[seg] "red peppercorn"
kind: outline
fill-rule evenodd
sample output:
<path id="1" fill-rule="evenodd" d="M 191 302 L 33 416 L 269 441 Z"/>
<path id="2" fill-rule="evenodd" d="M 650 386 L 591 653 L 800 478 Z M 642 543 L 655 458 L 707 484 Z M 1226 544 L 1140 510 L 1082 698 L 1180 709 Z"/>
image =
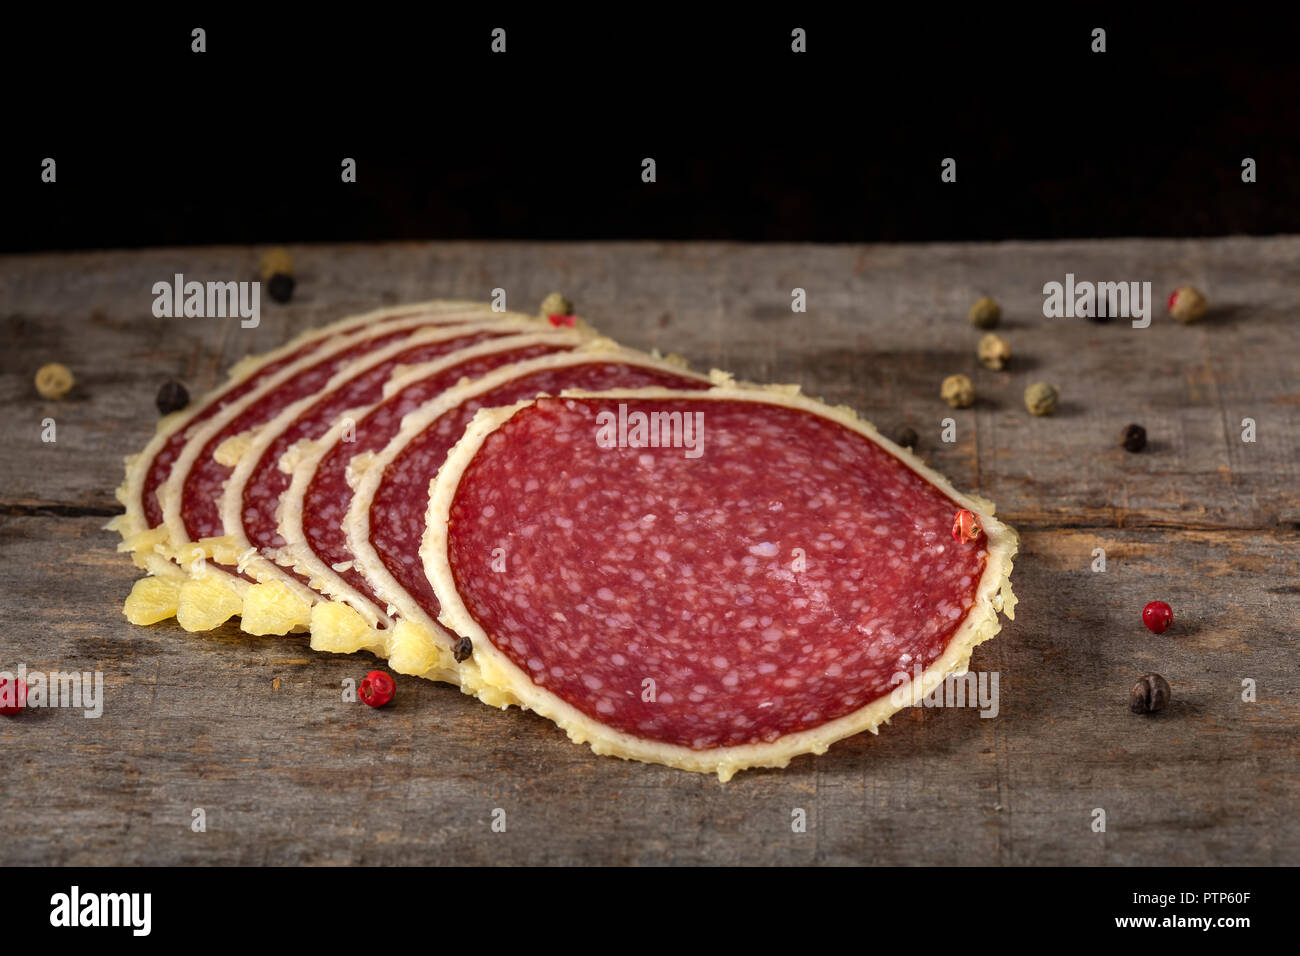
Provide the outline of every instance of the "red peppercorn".
<path id="1" fill-rule="evenodd" d="M 0 715 L 9 716 L 16 716 L 26 707 L 27 689 L 25 682 L 18 678 L 0 678 Z"/>
<path id="2" fill-rule="evenodd" d="M 372 707 L 382 707 L 392 700 L 396 689 L 394 680 L 390 675 L 382 671 L 376 670 L 368 673 L 361 682 L 358 689 L 358 694 L 362 701 Z"/>
<path id="3" fill-rule="evenodd" d="M 562 326 L 569 327 L 574 327 L 576 323 L 576 316 L 572 315 L 558 314 L 553 314 L 548 316 L 548 318 L 552 325 L 558 327 Z"/>
<path id="4" fill-rule="evenodd" d="M 981 529 L 977 518 L 970 510 L 962 509 L 956 513 L 952 530 L 953 538 L 961 543 L 969 543 L 978 539 L 981 533 Z"/>
<path id="5" fill-rule="evenodd" d="M 1155 633 L 1162 633 L 1172 624 L 1173 618 L 1172 609 L 1167 603 L 1159 601 L 1152 601 L 1145 606 L 1142 613 L 1143 622 L 1148 629 Z"/>

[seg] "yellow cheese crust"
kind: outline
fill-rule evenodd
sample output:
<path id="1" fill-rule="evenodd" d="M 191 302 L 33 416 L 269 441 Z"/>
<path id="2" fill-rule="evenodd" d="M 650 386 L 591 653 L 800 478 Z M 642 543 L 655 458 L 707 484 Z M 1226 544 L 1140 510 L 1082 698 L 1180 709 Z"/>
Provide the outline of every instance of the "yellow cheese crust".
<path id="1" fill-rule="evenodd" d="M 532 401 L 478 413 L 430 486 L 431 491 L 421 555 L 426 572 L 441 605 L 440 624 L 474 642 L 473 658 L 482 681 L 556 723 L 575 742 L 589 744 L 594 752 L 700 772 L 713 772 L 724 782 L 740 770 L 756 767 L 785 767 L 795 755 L 824 753 L 834 742 L 864 731 L 878 732 L 878 727 L 904 706 L 914 706 L 951 674 L 966 673 L 973 648 L 996 635 L 1001 627 L 999 612 L 1013 619 L 1016 600 L 1009 580 L 1019 540 L 1015 530 L 996 519 L 992 502 L 959 493 L 949 482 L 909 451 L 894 444 L 846 407 L 832 407 L 801 395 L 797 386 L 739 386 L 724 374 L 714 372 L 716 387 L 706 392 L 675 391 L 661 388 L 616 390 L 594 393 L 571 391 L 561 396 L 632 400 L 662 398 L 703 401 L 743 401 L 799 409 L 830 420 L 876 443 L 964 508 L 976 513 L 987 536 L 987 560 L 972 606 L 948 642 L 943 654 L 919 677 L 851 713 L 823 725 L 765 743 L 700 750 L 633 737 L 601 723 L 536 684 L 489 640 L 456 591 L 447 555 L 449 513 L 460 479 L 488 436 Z"/>

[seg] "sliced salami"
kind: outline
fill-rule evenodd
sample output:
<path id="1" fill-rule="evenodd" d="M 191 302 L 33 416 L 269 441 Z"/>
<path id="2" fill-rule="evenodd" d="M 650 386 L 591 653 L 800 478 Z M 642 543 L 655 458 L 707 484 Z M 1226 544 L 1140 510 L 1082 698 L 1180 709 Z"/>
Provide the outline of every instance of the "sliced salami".
<path id="1" fill-rule="evenodd" d="M 266 376 L 259 384 L 185 432 L 183 445 L 172 464 L 170 474 L 157 493 L 163 516 L 154 550 L 182 564 L 191 579 L 181 584 L 176 619 L 186 630 L 207 630 L 242 612 L 242 600 L 251 581 L 236 569 L 241 555 L 225 532 L 218 505 L 225 483 L 242 452 L 263 425 L 290 404 L 320 391 L 345 367 L 383 349 L 398 350 L 413 336 L 427 329 L 467 344 L 487 336 L 502 336 L 547 326 L 535 319 L 494 313 L 481 307 L 475 310 L 443 310 L 406 316 L 334 336 L 306 354 Z"/>
<path id="2" fill-rule="evenodd" d="M 591 336 L 577 329 L 553 329 L 526 334 L 503 334 L 518 331 L 516 326 L 490 323 L 468 334 L 463 326 L 428 329 L 377 350 L 343 367 L 319 393 L 311 394 L 291 404 L 258 431 L 240 457 L 224 488 L 221 501 L 222 526 L 232 550 L 240 554 L 237 570 L 258 582 L 243 595 L 241 628 L 252 634 L 284 633 L 309 624 L 311 607 L 319 598 L 324 581 L 308 569 L 296 570 L 294 555 L 279 531 L 284 497 L 294 471 L 315 465 L 314 443 L 337 424 L 342 448 L 359 451 L 357 426 L 383 396 L 384 387 L 395 374 L 417 373 L 426 386 L 444 390 L 501 365 L 575 347 Z M 353 605 L 372 626 L 386 627 L 389 620 L 369 602 L 353 601 Z M 336 498 L 328 509 L 341 520 L 342 511 Z"/>
<path id="3" fill-rule="evenodd" d="M 355 485 L 345 520 L 347 554 L 351 555 L 354 586 L 400 621 L 383 638 L 383 651 L 394 671 L 459 683 L 463 689 L 495 704 L 511 703 L 510 695 L 498 693 L 480 681 L 473 660 L 457 661 L 454 649 L 458 638 L 437 624 L 439 608 L 418 556 L 430 482 L 466 425 L 480 409 L 569 388 L 649 387 L 708 388 L 708 380 L 675 363 L 602 342 L 577 350 L 500 368 L 457 388 L 406 414 L 395 434 L 393 415 L 373 435 L 390 434 L 381 451 L 352 460 Z M 347 651 L 368 645 L 351 630 L 340 636 L 312 619 L 312 646 L 319 649 Z M 330 520 L 316 526 L 312 543 L 330 558 L 339 557 L 338 542 L 329 540 Z M 337 463 L 322 491 L 327 500 L 336 500 L 340 492 Z M 404 394 L 399 390 L 387 402 L 401 404 Z"/>
<path id="4" fill-rule="evenodd" d="M 166 541 L 162 509 L 156 493 L 166 481 L 190 434 L 231 404 L 248 395 L 273 376 L 316 351 L 330 341 L 363 328 L 374 328 L 422 316 L 432 321 L 463 321 L 482 316 L 489 311 L 479 303 L 446 301 L 406 305 L 371 312 L 346 318 L 327 326 L 305 332 L 276 350 L 244 359 L 231 368 L 227 381 L 185 408 L 160 419 L 153 437 L 141 453 L 125 457 L 126 477 L 115 493 L 125 511 L 107 525 L 122 536 L 121 550 L 132 553 L 137 566 L 166 576 L 183 577 L 185 573 L 157 547 Z"/>
<path id="5" fill-rule="evenodd" d="M 973 646 L 993 637 L 1015 609 L 1009 578 L 1018 536 L 994 517 L 992 503 L 959 494 L 948 481 L 849 413 L 802 397 L 793 389 L 738 387 L 720 378 L 720 386 L 704 393 L 653 389 L 564 394 L 479 413 L 451 452 L 431 488 L 421 557 L 434 597 L 410 589 L 450 630 L 471 640 L 480 680 L 538 712 L 598 752 L 728 777 L 747 766 L 785 766 L 794 755 L 823 752 L 836 740 L 877 727 L 903 706 L 913 705 L 949 675 L 966 671 Z M 963 508 L 973 513 L 981 531 L 972 541 L 953 540 L 954 515 Z"/>

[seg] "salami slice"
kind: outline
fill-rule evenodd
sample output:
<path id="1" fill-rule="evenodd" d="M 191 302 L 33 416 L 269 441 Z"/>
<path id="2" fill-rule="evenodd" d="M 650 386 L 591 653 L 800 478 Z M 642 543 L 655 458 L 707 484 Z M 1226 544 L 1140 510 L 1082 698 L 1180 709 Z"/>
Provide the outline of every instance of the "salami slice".
<path id="1" fill-rule="evenodd" d="M 546 326 L 533 318 L 504 315 L 479 307 L 435 310 L 397 318 L 375 325 L 364 325 L 329 338 L 303 356 L 262 377 L 256 388 L 246 391 L 183 433 L 183 442 L 166 480 L 156 491 L 163 516 L 152 545 L 153 551 L 182 564 L 191 578 L 179 585 L 177 621 L 188 630 L 209 630 L 242 611 L 242 599 L 251 581 L 236 571 L 240 555 L 224 532 L 218 507 L 221 492 L 240 453 L 262 426 L 288 405 L 321 389 L 344 367 L 380 349 L 395 349 L 422 330 L 441 330 L 463 341 L 487 335 L 501 336 Z"/>
<path id="2" fill-rule="evenodd" d="M 457 637 L 437 624 L 439 607 L 421 565 L 419 554 L 429 483 L 477 410 L 568 388 L 646 387 L 654 385 L 706 389 L 710 382 L 675 362 L 663 360 L 602 341 L 577 350 L 500 368 L 457 388 L 407 414 L 381 452 L 352 461 L 355 485 L 344 526 L 357 587 L 399 620 L 383 638 L 382 651 L 395 671 L 456 683 L 490 703 L 504 705 L 513 700 L 480 682 L 473 660 L 457 661 L 453 650 Z M 312 619 L 312 647 L 349 652 L 371 640 L 346 629 L 339 635 Z M 340 493 L 337 477 L 327 485 L 331 496 Z M 388 401 L 401 400 L 401 391 Z"/>
<path id="3" fill-rule="evenodd" d="M 553 329 L 527 334 L 501 335 L 517 328 L 490 324 L 469 335 L 462 326 L 426 330 L 373 352 L 344 367 L 324 388 L 293 403 L 259 430 L 238 461 L 224 489 L 221 502 L 222 529 L 240 558 L 237 570 L 259 582 L 244 593 L 240 627 L 251 634 L 281 634 L 309 624 L 311 608 L 325 583 L 318 574 L 295 568 L 295 558 L 279 531 L 284 493 L 289 489 L 293 472 L 319 460 L 313 453 L 313 444 L 337 424 L 339 445 L 357 451 L 357 425 L 383 396 L 385 385 L 395 374 L 417 372 L 425 384 L 442 390 L 504 364 L 576 347 L 590 336 L 576 329 Z M 351 602 L 372 627 L 385 627 L 391 622 L 370 602 Z M 343 513 L 337 498 L 326 507 L 336 523 Z"/>
<path id="4" fill-rule="evenodd" d="M 965 672 L 974 646 L 994 636 L 1015 608 L 1009 578 L 1018 536 L 994 517 L 992 503 L 959 494 L 948 481 L 851 414 L 799 396 L 796 389 L 738 387 L 720 378 L 720 386 L 704 393 L 655 389 L 566 394 L 481 412 L 448 457 L 431 489 L 422 558 L 445 627 L 472 640 L 480 677 L 602 753 L 729 777 L 741 768 L 785 765 L 797 754 L 822 753 L 835 741 L 877 726 L 955 673 Z M 951 529 L 960 508 L 974 512 L 983 531 L 974 541 L 955 541 Z"/>
<path id="5" fill-rule="evenodd" d="M 432 321 L 461 321 L 483 316 L 489 310 L 477 303 L 446 301 L 397 306 L 349 317 L 322 328 L 305 332 L 278 349 L 242 360 L 230 369 L 227 381 L 182 410 L 161 418 L 150 442 L 141 453 L 125 457 L 126 477 L 115 493 L 125 512 L 109 523 L 108 529 L 117 531 L 123 539 L 119 550 L 131 552 L 136 565 L 155 574 L 183 578 L 184 572 L 157 547 L 166 540 L 162 509 L 157 493 L 168 477 L 190 434 L 195 429 L 293 363 L 320 349 L 328 341 L 363 328 L 373 328 L 422 316 Z"/>

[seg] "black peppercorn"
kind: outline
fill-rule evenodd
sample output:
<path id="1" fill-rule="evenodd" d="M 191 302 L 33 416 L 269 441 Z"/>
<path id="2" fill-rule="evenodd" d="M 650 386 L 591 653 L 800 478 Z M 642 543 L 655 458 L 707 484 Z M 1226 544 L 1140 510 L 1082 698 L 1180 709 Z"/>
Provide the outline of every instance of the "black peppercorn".
<path id="1" fill-rule="evenodd" d="M 1124 430 L 1122 438 L 1122 445 L 1127 451 L 1135 453 L 1142 451 L 1146 445 L 1146 431 L 1142 426 L 1135 424 L 1130 424 Z"/>
<path id="2" fill-rule="evenodd" d="M 190 403 L 190 395 L 184 386 L 173 380 L 169 380 L 160 387 L 156 397 L 156 405 L 160 414 L 166 415 L 184 408 Z"/>
<path id="3" fill-rule="evenodd" d="M 268 284 L 268 293 L 273 300 L 280 303 L 288 303 L 292 297 L 295 283 L 293 276 L 285 273 L 278 273 L 270 277 Z"/>
<path id="4" fill-rule="evenodd" d="M 919 439 L 917 432 L 911 427 L 903 426 L 896 430 L 893 437 L 895 444 L 905 448 L 914 448 Z"/>
<path id="5" fill-rule="evenodd" d="M 1141 677 L 1133 687 L 1130 696 L 1130 711 L 1136 714 L 1148 714 L 1164 710 L 1168 704 L 1171 696 L 1171 688 L 1165 678 L 1158 674 L 1146 674 Z"/>
<path id="6" fill-rule="evenodd" d="M 453 656 L 457 663 L 463 662 L 471 656 L 473 651 L 473 647 L 471 639 L 467 637 L 460 637 L 453 646 Z"/>

